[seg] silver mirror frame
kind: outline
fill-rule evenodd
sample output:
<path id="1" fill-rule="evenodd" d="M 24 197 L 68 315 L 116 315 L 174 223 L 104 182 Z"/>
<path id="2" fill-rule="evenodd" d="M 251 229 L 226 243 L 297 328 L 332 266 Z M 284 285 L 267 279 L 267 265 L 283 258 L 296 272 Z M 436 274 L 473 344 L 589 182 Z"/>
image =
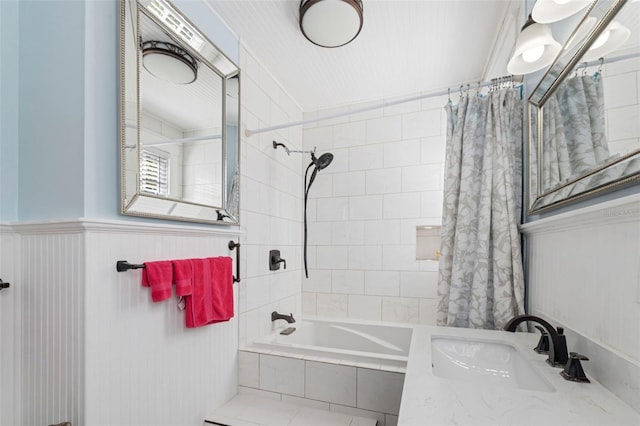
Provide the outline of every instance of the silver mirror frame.
<path id="1" fill-rule="evenodd" d="M 541 213 L 547 211 L 609 191 L 615 190 L 634 182 L 640 180 L 640 172 L 610 180 L 594 187 L 580 190 L 579 185 L 586 186 L 587 180 L 598 173 L 605 173 L 609 169 L 635 156 L 640 156 L 640 149 L 622 156 L 614 161 L 606 163 L 547 191 L 542 190 L 542 163 L 538 161 L 532 165 L 532 158 L 541 159 L 543 152 L 543 109 L 545 103 L 558 87 L 574 70 L 579 63 L 582 57 L 619 12 L 628 0 L 613 0 L 611 5 L 599 20 L 590 33 L 573 53 L 566 64 L 562 62 L 567 55 L 565 49 L 570 42 L 568 41 L 533 90 L 528 100 L 529 112 L 528 116 L 529 120 L 529 173 L 528 184 L 529 196 L 529 215 Z M 568 40 L 577 32 L 578 28 L 596 6 L 607 0 L 594 0 L 587 9 L 583 17 L 578 23 Z"/>
<path id="2" fill-rule="evenodd" d="M 135 143 L 139 158 L 141 153 L 140 144 L 140 55 L 138 51 L 135 67 L 126 63 L 126 45 L 127 32 L 135 32 L 134 39 L 139 41 L 140 35 L 139 9 L 141 6 L 139 0 L 120 0 L 120 148 L 120 213 L 125 215 L 159 219 L 222 225 L 239 225 L 239 206 L 228 206 L 230 181 L 228 176 L 229 162 L 227 145 L 228 131 L 228 117 L 237 116 L 237 130 L 235 134 L 235 169 L 239 174 L 240 162 L 240 71 L 238 66 L 204 35 L 205 40 L 218 54 L 216 60 L 220 60 L 224 67 L 222 70 L 196 52 L 191 52 L 198 60 L 206 62 L 222 80 L 222 153 L 222 206 L 209 205 L 141 193 L 139 181 L 139 159 L 135 194 L 127 199 L 127 186 L 126 153 L 127 145 L 131 146 Z M 135 134 L 134 141 L 129 140 L 132 131 L 127 132 L 127 85 L 132 88 L 132 78 L 125 70 L 135 68 Z M 131 208 L 137 202 L 170 206 L 167 214 Z M 230 87 L 237 88 L 236 112 L 227 111 L 227 91 Z M 168 0 L 162 0 L 177 12 L 191 27 L 198 28 L 177 7 Z M 144 13 L 168 34 L 172 32 L 153 15 Z M 128 18 L 134 23 L 133 28 L 128 28 Z M 236 80 L 231 86 L 227 83 L 232 79 Z M 129 115 L 133 116 L 132 110 Z"/>

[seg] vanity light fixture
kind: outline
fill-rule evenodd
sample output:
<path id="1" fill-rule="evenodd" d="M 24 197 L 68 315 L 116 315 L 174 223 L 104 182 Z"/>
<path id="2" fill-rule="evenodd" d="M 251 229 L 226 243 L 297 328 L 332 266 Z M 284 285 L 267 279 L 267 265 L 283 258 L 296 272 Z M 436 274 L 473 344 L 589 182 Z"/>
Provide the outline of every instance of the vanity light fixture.
<path id="1" fill-rule="evenodd" d="M 516 45 L 514 53 L 507 66 L 508 72 L 514 75 L 521 75 L 537 71 L 551 64 L 561 49 L 561 45 L 553 38 L 551 31 L 548 25 L 535 22 L 530 15 L 517 38 Z"/>
<path id="2" fill-rule="evenodd" d="M 604 57 L 617 49 L 626 42 L 630 35 L 630 30 L 625 26 L 616 21 L 612 21 L 593 43 L 591 47 L 583 55 L 583 61 L 589 61 Z"/>
<path id="3" fill-rule="evenodd" d="M 537 0 L 532 10 L 532 16 L 535 21 L 539 23 L 550 23 L 559 21 L 575 14 L 586 7 L 593 0 Z"/>
<path id="4" fill-rule="evenodd" d="M 178 36 L 196 50 L 200 52 L 204 44 L 204 37 L 191 25 L 183 19 L 180 13 L 179 13 L 165 1 L 161 0 L 151 0 L 147 6 L 147 9 L 153 13 L 170 29 Z"/>
<path id="5" fill-rule="evenodd" d="M 180 47 L 170 43 L 159 41 L 147 41 L 142 44 L 142 64 L 147 71 L 159 79 L 176 84 L 189 84 L 195 81 L 197 77 L 197 63 L 194 57 Z"/>
<path id="6" fill-rule="evenodd" d="M 331 48 L 346 45 L 357 37 L 363 27 L 363 7 L 362 0 L 301 0 L 299 8 L 299 26 L 304 36 L 310 41 L 318 46 Z"/>

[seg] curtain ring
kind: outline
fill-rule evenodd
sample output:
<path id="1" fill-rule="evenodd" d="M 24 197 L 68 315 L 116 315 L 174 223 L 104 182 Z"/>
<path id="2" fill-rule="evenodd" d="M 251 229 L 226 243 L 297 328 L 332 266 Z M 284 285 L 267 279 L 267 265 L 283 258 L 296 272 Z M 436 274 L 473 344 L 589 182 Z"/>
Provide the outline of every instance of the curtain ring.
<path id="1" fill-rule="evenodd" d="M 447 89 L 448 101 L 450 103 L 452 103 L 451 98 L 451 92 L 450 88 Z"/>
<path id="2" fill-rule="evenodd" d="M 459 90 L 460 92 L 460 100 L 464 99 L 463 98 L 463 89 L 464 85 L 461 85 Z"/>

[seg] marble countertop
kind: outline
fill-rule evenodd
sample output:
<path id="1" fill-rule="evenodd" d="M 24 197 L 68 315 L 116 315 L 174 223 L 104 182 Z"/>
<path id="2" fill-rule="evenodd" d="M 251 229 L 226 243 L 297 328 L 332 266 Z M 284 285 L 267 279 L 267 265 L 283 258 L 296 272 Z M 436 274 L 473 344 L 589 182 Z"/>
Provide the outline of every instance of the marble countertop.
<path id="1" fill-rule="evenodd" d="M 536 346 L 539 335 L 531 333 L 512 333 L 503 331 L 477 330 L 429 326 L 416 326 L 413 333 L 398 422 L 398 426 L 438 425 L 640 425 L 640 414 L 627 405 L 589 376 L 589 361 L 583 364 L 586 373 L 592 383 L 578 383 L 567 381 L 560 376 L 561 369 L 549 366 L 546 362 L 547 356 L 535 353 L 532 348 Z M 543 392 L 477 384 L 438 377 L 431 372 L 431 336 L 467 337 L 473 339 L 485 339 L 513 345 L 551 385 L 555 390 L 551 392 Z"/>

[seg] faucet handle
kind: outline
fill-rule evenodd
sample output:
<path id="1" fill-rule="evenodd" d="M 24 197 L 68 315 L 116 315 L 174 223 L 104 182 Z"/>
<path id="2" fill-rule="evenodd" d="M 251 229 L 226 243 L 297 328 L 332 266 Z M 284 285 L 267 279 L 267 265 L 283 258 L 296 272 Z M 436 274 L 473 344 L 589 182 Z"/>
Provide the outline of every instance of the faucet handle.
<path id="1" fill-rule="evenodd" d="M 561 376 L 567 380 L 572 381 L 584 383 L 590 383 L 590 380 L 586 376 L 582 367 L 581 361 L 587 361 L 590 359 L 585 356 L 575 352 L 570 352 L 570 356 L 564 368 L 560 373 Z"/>
<path id="2" fill-rule="evenodd" d="M 549 335 L 545 329 L 538 325 L 533 326 L 540 331 L 541 335 L 537 345 L 534 349 L 534 351 L 540 354 L 548 354 L 550 349 L 549 340 Z"/>

